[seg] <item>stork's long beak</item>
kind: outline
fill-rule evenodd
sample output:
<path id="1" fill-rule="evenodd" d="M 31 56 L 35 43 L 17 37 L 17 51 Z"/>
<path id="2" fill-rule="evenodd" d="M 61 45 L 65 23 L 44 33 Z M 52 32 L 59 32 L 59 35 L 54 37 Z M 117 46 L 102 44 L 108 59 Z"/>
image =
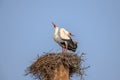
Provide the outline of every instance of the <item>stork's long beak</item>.
<path id="1" fill-rule="evenodd" d="M 52 25 L 54 26 L 55 29 L 56 27 L 56 26 L 52 21 Z"/>
<path id="2" fill-rule="evenodd" d="M 68 36 L 75 36 L 75 35 L 69 32 Z"/>

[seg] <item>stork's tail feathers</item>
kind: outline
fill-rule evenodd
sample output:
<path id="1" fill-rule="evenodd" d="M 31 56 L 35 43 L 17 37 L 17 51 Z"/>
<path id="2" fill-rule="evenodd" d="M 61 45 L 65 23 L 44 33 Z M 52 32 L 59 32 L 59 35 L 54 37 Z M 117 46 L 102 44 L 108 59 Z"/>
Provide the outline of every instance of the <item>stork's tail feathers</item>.
<path id="1" fill-rule="evenodd" d="M 74 52 L 76 51 L 77 47 L 77 42 L 72 40 L 72 39 L 68 41 L 68 50 L 70 50 Z"/>
<path id="2" fill-rule="evenodd" d="M 67 49 L 72 51 L 75 52 L 77 48 L 77 42 L 72 40 L 71 38 L 70 40 L 66 40 L 68 44 L 67 46 L 68 48 Z M 58 45 L 61 45 L 64 49 L 66 46 L 65 42 L 60 42 L 60 44 Z"/>

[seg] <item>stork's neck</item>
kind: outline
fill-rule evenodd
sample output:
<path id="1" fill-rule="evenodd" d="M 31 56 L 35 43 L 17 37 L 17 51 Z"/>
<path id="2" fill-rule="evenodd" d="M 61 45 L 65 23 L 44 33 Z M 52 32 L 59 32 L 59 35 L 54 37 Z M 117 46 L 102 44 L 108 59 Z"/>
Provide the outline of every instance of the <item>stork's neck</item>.
<path id="1" fill-rule="evenodd" d="M 57 26 L 55 29 L 55 34 L 58 34 L 59 28 Z"/>

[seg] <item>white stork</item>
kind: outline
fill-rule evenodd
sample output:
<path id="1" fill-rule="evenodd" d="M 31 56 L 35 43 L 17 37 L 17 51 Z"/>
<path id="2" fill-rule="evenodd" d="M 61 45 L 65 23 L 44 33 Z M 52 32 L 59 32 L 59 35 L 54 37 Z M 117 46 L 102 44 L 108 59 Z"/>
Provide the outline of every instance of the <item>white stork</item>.
<path id="1" fill-rule="evenodd" d="M 54 27 L 54 37 L 53 37 L 56 42 L 62 47 L 62 51 L 63 53 L 65 49 L 66 53 L 67 53 L 67 50 L 71 50 L 71 51 L 75 52 L 77 47 L 77 42 L 72 40 L 71 36 L 75 36 L 74 35 L 66 30 L 67 29 L 61 28 L 59 30 L 59 27 L 53 23 L 52 23 Z"/>

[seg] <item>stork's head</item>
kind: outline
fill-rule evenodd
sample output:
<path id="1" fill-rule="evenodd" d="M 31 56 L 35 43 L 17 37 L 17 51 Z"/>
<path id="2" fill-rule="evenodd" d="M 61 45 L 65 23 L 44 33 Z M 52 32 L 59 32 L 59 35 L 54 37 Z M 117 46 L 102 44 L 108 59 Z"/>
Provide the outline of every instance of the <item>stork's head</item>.
<path id="1" fill-rule="evenodd" d="M 52 24 L 54 28 L 55 31 L 58 30 L 58 26 L 56 25 L 52 22 Z"/>

